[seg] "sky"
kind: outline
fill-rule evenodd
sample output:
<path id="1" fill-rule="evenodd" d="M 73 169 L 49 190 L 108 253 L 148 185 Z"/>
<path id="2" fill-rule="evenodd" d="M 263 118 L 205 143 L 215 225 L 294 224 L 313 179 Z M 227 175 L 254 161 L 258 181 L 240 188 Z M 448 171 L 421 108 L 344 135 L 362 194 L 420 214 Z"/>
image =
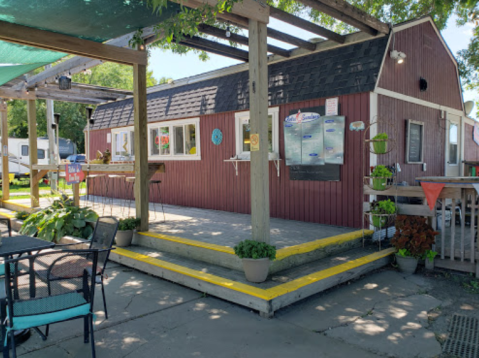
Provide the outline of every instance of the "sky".
<path id="1" fill-rule="evenodd" d="M 242 63 L 244 62 L 217 55 L 209 54 L 210 60 L 204 62 L 199 59 L 197 54 L 191 52 L 185 55 L 174 54 L 170 51 L 163 51 L 159 49 L 153 49 L 151 53 L 149 70 L 153 70 L 154 77 L 158 78 L 165 77 L 174 79 L 179 79 L 196 75 L 206 72 Z M 442 32 L 443 37 L 454 55 L 460 50 L 467 48 L 472 36 L 473 24 L 467 24 L 461 27 L 456 27 L 456 17 L 451 17 L 448 22 L 446 28 Z M 300 38 L 310 39 L 318 36 L 306 31 L 295 27 L 275 19 L 271 19 L 269 26 Z M 475 91 L 464 91 L 464 101 L 472 100 L 475 101 L 479 100 L 479 94 Z M 294 46 L 268 38 L 268 43 L 274 45 L 289 49 L 293 48 Z M 477 111 L 475 107 L 470 116 Z M 247 30 L 243 34 L 247 37 Z M 246 47 L 239 47 L 244 49 Z"/>

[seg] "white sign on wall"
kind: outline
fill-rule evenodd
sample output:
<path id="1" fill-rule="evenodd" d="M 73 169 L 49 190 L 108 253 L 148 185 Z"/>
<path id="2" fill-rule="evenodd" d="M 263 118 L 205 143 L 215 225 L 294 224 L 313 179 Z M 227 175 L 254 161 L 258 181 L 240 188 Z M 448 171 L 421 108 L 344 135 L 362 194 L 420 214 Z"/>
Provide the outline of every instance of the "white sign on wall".
<path id="1" fill-rule="evenodd" d="M 337 97 L 335 98 L 326 99 L 325 110 L 325 115 L 328 116 L 337 116 L 338 114 L 338 108 L 339 98 Z"/>
<path id="2" fill-rule="evenodd" d="M 111 133 L 107 133 L 107 143 L 111 143 Z"/>

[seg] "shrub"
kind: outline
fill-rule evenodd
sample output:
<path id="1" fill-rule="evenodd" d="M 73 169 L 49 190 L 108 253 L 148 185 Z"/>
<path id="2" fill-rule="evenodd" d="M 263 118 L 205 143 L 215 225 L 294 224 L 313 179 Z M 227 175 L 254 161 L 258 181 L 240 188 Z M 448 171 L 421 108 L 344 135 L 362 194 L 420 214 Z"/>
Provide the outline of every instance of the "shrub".
<path id="1" fill-rule="evenodd" d="M 141 222 L 141 219 L 132 217 L 130 217 L 128 218 L 119 220 L 119 225 L 118 229 L 119 231 L 123 231 L 134 230 L 138 228 Z"/>
<path id="2" fill-rule="evenodd" d="M 383 165 L 377 165 L 374 169 L 372 173 L 371 172 L 371 177 L 389 178 L 392 177 L 392 172 L 387 168 Z"/>
<path id="3" fill-rule="evenodd" d="M 268 258 L 273 261 L 276 257 L 276 247 L 263 242 L 256 241 L 252 240 L 244 240 L 234 247 L 235 254 L 241 259 L 245 258 L 258 259 L 264 258 Z"/>
<path id="4" fill-rule="evenodd" d="M 31 214 L 25 211 L 20 211 L 15 213 L 15 218 L 19 220 L 23 220 L 22 221 L 26 219 L 26 218 Z"/>
<path id="5" fill-rule="evenodd" d="M 93 227 L 87 223 L 95 223 L 98 218 L 97 213 L 90 209 L 86 208 L 81 208 L 73 206 L 69 200 L 55 200 L 51 206 L 29 215 L 23 224 L 20 230 L 20 234 L 32 236 L 38 235 L 38 238 L 48 241 L 58 242 L 64 236 L 69 235 L 86 239 L 90 239 L 93 233 Z"/>
<path id="6" fill-rule="evenodd" d="M 392 240 L 391 243 L 396 249 L 399 255 L 423 259 L 427 257 L 431 260 L 433 260 L 436 253 L 431 249 L 435 241 L 435 236 L 439 234 L 438 232 L 434 231 L 428 223 L 426 218 L 417 216 L 409 216 L 401 215 L 397 217 L 395 225 L 396 231 Z"/>

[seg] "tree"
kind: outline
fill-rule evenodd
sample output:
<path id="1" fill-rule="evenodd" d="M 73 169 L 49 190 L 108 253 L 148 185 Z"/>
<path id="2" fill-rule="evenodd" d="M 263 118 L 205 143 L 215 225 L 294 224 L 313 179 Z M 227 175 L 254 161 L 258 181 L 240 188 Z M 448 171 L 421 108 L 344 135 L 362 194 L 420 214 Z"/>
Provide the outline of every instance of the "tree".
<path id="1" fill-rule="evenodd" d="M 80 83 L 91 84 L 114 88 L 119 88 L 129 90 L 133 90 L 133 70 L 131 66 L 121 65 L 107 62 L 90 70 L 85 74 L 83 72 L 72 76 L 72 81 Z M 75 103 L 55 101 L 54 106 L 54 112 L 60 114 L 59 133 L 60 137 L 72 140 L 77 145 L 77 149 L 80 153 L 85 151 L 84 135 L 83 131 L 86 125 L 86 109 L 87 105 Z M 28 138 L 28 123 L 26 102 L 22 100 L 15 100 L 8 103 L 8 112 L 9 136 L 20 138 Z M 46 100 L 36 100 L 37 127 L 37 134 L 39 137 L 47 135 L 46 106 Z M 158 82 L 153 76 L 153 71 L 147 71 L 147 87 L 158 84 Z M 43 71 L 41 69 L 34 71 L 37 73 Z"/>

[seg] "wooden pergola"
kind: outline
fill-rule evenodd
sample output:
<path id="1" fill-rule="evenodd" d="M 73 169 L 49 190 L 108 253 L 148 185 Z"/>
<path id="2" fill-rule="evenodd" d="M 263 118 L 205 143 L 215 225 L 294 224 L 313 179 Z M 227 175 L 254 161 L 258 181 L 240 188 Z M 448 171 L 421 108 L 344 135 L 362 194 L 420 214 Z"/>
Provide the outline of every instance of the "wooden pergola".
<path id="1" fill-rule="evenodd" d="M 53 169 L 37 165 L 35 99 L 39 98 L 52 99 L 95 104 L 132 95 L 134 99 L 135 183 L 136 216 L 142 219 L 140 230 L 148 231 L 148 207 L 149 187 L 148 182 L 153 170 L 162 170 L 148 166 L 147 146 L 141 145 L 147 138 L 147 102 L 146 79 L 147 55 L 144 50 L 135 50 L 127 47 L 131 34 L 102 43 L 95 42 L 61 34 L 0 21 L 0 40 L 72 54 L 76 56 L 25 80 L 12 81 L 5 86 L 0 87 L 0 98 L 13 98 L 27 100 L 30 149 L 31 178 L 39 178 L 39 171 Z M 232 34 L 227 38 L 225 31 L 214 26 L 199 25 L 202 33 L 248 46 L 247 51 L 196 36 L 183 38 L 180 44 L 193 48 L 238 59 L 249 63 L 250 118 L 251 132 L 259 135 L 259 150 L 251 152 L 251 198 L 252 240 L 270 242 L 269 184 L 268 173 L 268 52 L 280 57 L 287 58 L 318 50 L 327 42 L 342 44 L 346 42 L 346 37 L 303 19 L 267 5 L 261 1 L 245 0 L 234 5 L 231 13 L 219 13 L 216 19 L 248 30 L 249 37 Z M 56 76 L 67 71 L 73 74 L 100 64 L 107 61 L 133 66 L 134 84 L 133 93 L 94 86 L 74 84 L 68 93 L 43 87 L 44 83 L 52 82 Z M 298 0 L 303 4 L 333 17 L 360 30 L 370 37 L 389 33 L 389 26 L 342 0 Z M 328 39 L 321 42 L 311 42 L 268 27 L 270 16 Z M 147 45 L 158 40 L 159 36 L 150 27 L 143 29 L 143 39 Z M 184 0 L 181 5 L 195 9 L 204 3 L 215 5 L 217 0 Z M 267 37 L 298 46 L 291 50 L 267 44 Z M 6 106 L 0 105 L 2 120 L 2 133 L 6 133 Z M 38 181 L 31 180 L 31 194 L 38 202 Z M 8 175 L 8 161 L 3 160 L 3 176 Z M 91 164 L 88 169 L 100 171 L 113 168 L 95 168 Z M 26 94 L 26 89 L 33 89 L 37 85 L 39 90 Z M 7 145 L 6 136 L 2 134 L 2 145 Z M 32 198 L 32 206 L 36 205 Z"/>

